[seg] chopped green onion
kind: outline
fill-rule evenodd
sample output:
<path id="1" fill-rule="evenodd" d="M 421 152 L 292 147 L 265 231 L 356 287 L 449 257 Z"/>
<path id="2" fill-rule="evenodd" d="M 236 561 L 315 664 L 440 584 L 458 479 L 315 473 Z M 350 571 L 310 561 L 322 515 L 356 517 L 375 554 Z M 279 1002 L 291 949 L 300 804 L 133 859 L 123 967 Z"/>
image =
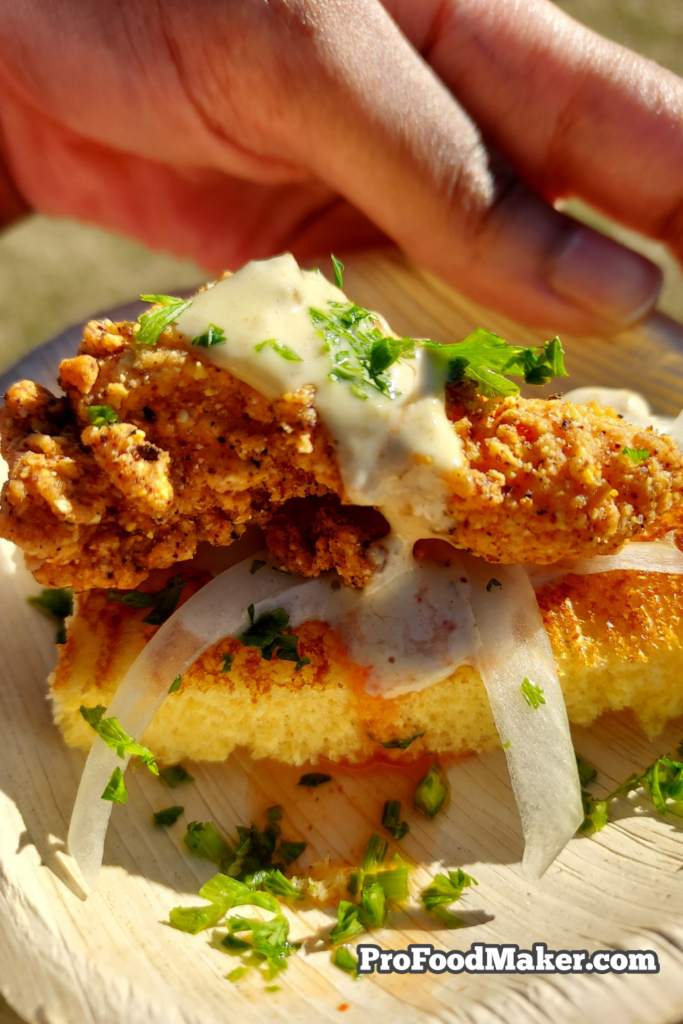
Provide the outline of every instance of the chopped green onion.
<path id="1" fill-rule="evenodd" d="M 186 582 L 185 578 L 180 574 L 171 578 L 163 589 L 152 594 L 142 593 L 138 591 L 120 592 L 108 589 L 106 600 L 119 602 L 136 609 L 151 607 L 153 611 L 141 621 L 151 625 L 161 625 L 168 619 L 175 610 Z"/>
<path id="2" fill-rule="evenodd" d="M 182 681 L 182 676 L 178 675 L 174 680 L 169 689 L 168 693 L 170 695 L 176 692 L 180 689 Z"/>
<path id="3" fill-rule="evenodd" d="M 297 841 L 282 841 L 277 850 L 277 854 L 281 859 L 285 866 L 289 866 L 293 861 L 303 854 L 307 846 L 305 841 L 295 842 Z"/>
<path id="4" fill-rule="evenodd" d="M 382 817 L 382 825 L 392 836 L 396 841 L 400 841 L 410 830 L 410 826 L 406 821 L 400 822 L 401 806 L 401 802 L 397 800 L 390 800 L 385 802 Z"/>
<path id="5" fill-rule="evenodd" d="M 283 814 L 283 809 L 281 805 L 275 805 L 267 809 L 266 814 L 268 821 L 273 822 L 282 820 Z"/>
<path id="6" fill-rule="evenodd" d="M 255 559 L 252 564 L 250 570 L 250 574 L 253 575 L 255 574 L 268 563 L 264 560 Z"/>
<path id="7" fill-rule="evenodd" d="M 489 592 L 495 587 L 502 588 L 502 584 L 495 578 L 491 578 L 487 584 L 486 587 L 487 592 Z"/>
<path id="8" fill-rule="evenodd" d="M 382 885 L 374 881 L 371 885 L 362 887 L 361 896 L 360 920 L 366 929 L 383 927 L 387 918 L 386 895 Z"/>
<path id="9" fill-rule="evenodd" d="M 448 792 L 448 784 L 438 763 L 434 761 L 428 772 L 418 784 L 414 797 L 414 804 L 416 808 L 424 813 L 428 818 L 433 819 L 442 808 Z"/>
<path id="10" fill-rule="evenodd" d="M 340 946 L 332 952 L 331 961 L 335 966 L 358 979 L 358 974 L 357 970 L 358 964 L 358 960 L 345 946 Z"/>
<path id="11" fill-rule="evenodd" d="M 520 688 L 520 691 L 528 706 L 536 710 L 542 705 L 547 704 L 544 695 L 544 690 L 532 683 L 526 676 Z"/>
<path id="12" fill-rule="evenodd" d="M 235 655 L 229 652 L 226 652 L 220 656 L 222 663 L 221 668 L 222 672 L 230 672 L 234 662 Z"/>

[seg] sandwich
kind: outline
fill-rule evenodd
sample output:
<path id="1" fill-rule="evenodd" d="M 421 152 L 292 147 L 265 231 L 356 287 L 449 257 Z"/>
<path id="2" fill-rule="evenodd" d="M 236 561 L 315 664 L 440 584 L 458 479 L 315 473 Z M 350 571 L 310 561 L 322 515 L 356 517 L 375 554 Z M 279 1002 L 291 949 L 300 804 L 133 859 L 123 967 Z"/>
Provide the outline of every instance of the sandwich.
<path id="1" fill-rule="evenodd" d="M 92 751 L 82 790 L 99 795 L 116 762 L 117 749 L 96 739 L 105 710 L 133 743 L 124 754 L 152 751 L 160 763 L 225 759 L 236 747 L 290 764 L 418 760 L 426 756 L 463 757 L 504 746 L 525 834 L 525 868 L 539 876 L 586 816 L 567 720 L 587 726 L 606 711 L 629 708 L 650 736 L 682 711 L 683 557 L 677 546 L 683 515 L 683 457 L 674 436 L 594 402 L 522 397 L 519 382 L 542 386 L 566 375 L 559 338 L 532 349 L 513 346 L 484 328 L 453 345 L 396 336 L 380 315 L 357 306 L 343 294 L 342 264 L 334 260 L 335 284 L 286 255 L 250 264 L 187 299 L 144 295 L 152 306 L 137 322 L 90 321 L 78 352 L 59 366 L 60 397 L 27 380 L 10 388 L 0 415 L 2 453 L 10 468 L 0 511 L 0 535 L 19 545 L 35 578 L 48 589 L 72 588 L 76 603 L 50 684 L 55 718 L 68 744 Z M 69 845 L 83 864 L 97 862 L 112 800 L 77 804 Z"/>

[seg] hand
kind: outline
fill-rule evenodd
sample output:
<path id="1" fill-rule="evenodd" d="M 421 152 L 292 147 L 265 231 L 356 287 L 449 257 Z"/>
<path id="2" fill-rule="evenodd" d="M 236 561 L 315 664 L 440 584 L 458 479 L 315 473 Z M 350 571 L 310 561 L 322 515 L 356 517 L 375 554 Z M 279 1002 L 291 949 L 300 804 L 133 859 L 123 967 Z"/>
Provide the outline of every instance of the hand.
<path id="1" fill-rule="evenodd" d="M 0 207 L 7 222 L 27 207 L 89 220 L 198 261 L 213 271 L 288 249 L 301 259 L 392 239 L 421 263 L 478 300 L 550 330 L 610 332 L 644 315 L 656 299 L 662 279 L 651 263 L 556 211 L 551 204 L 563 196 L 578 196 L 629 226 L 668 243 L 678 256 L 683 255 L 683 80 L 588 31 L 545 0 L 380 0 L 24 0 L 4 0 L 0 36 L 0 120 L 6 172 L 0 184 Z"/>

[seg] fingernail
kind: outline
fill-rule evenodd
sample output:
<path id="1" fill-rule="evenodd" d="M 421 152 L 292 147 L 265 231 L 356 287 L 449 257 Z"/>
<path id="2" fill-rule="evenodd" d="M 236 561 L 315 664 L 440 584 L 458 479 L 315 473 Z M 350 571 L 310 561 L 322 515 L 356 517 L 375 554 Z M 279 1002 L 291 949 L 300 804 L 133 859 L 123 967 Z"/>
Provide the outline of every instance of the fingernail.
<path id="1" fill-rule="evenodd" d="M 597 315 L 615 327 L 623 327 L 643 317 L 657 301 L 663 281 L 661 270 L 644 257 L 584 225 L 572 227 L 548 262 L 545 272 L 546 281 L 560 296 Z"/>

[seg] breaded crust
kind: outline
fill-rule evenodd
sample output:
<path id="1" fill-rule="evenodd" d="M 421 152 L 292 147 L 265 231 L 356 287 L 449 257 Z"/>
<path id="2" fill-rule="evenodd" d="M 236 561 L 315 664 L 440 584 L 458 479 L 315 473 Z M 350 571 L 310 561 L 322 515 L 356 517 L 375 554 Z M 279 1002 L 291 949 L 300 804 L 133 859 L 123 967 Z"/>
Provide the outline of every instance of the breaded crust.
<path id="1" fill-rule="evenodd" d="M 297 629 L 300 654 L 312 661 L 297 672 L 292 662 L 263 660 L 258 651 L 229 638 L 213 646 L 184 676 L 180 690 L 168 698 L 143 739 L 163 762 L 173 763 L 185 757 L 200 760 L 224 760 L 236 746 L 247 749 L 255 758 L 268 757 L 294 764 L 324 759 L 361 764 L 376 756 L 410 761 L 428 752 L 461 756 L 490 749 L 499 743 L 483 682 L 474 668 L 462 667 L 446 680 L 423 691 L 390 700 L 364 693 L 364 672 L 350 662 L 340 638 L 322 622 L 309 622 Z M 683 577 L 625 571 L 584 577 L 572 576 L 545 586 L 537 596 L 553 648 L 570 720 L 586 726 L 604 712 L 630 708 L 648 735 L 656 734 L 667 720 L 683 713 Z M 55 718 L 69 744 L 87 750 L 94 734 L 78 712 L 80 706 L 108 705 L 126 670 L 156 629 L 141 622 L 146 613 L 107 600 L 104 591 L 94 590 L 81 596 L 51 684 Z M 418 735 L 406 751 L 383 749 L 379 743 Z M 186 574 L 190 580 L 182 597 L 187 599 L 207 577 Z M 225 653 L 235 654 L 230 672 L 223 671 Z"/>
<path id="2" fill-rule="evenodd" d="M 11 466 L 0 513 L 0 535 L 20 545 L 37 580 L 50 586 L 133 588 L 155 570 L 192 557 L 200 541 L 223 547 L 238 538 L 250 521 L 264 526 L 279 509 L 284 517 L 268 536 L 282 567 L 309 576 L 333 566 L 350 585 L 362 586 L 372 570 L 366 551 L 376 534 L 343 513 L 344 494 L 332 438 L 316 412 L 313 388 L 303 388 L 272 403 L 167 329 L 154 347 L 135 344 L 133 324 L 93 321 L 86 326 L 79 354 L 61 363 L 60 380 L 67 398 L 58 400 L 38 385 L 24 381 L 9 389 L 0 418 L 2 453 Z M 549 563 L 568 557 L 610 553 L 645 530 L 656 533 L 675 525 L 683 491 L 683 460 L 676 443 L 647 429 L 632 427 L 610 410 L 519 397 L 489 401 L 463 386 L 449 389 L 446 409 L 464 446 L 465 464 L 449 476 L 448 535 L 451 544 L 492 561 Z M 329 499 L 313 533 L 302 534 L 295 519 L 287 519 L 286 502 L 308 496 Z M 89 408 L 108 405 L 122 422 L 98 427 L 90 424 Z M 649 457 L 634 464 L 623 449 L 647 449 Z"/>

